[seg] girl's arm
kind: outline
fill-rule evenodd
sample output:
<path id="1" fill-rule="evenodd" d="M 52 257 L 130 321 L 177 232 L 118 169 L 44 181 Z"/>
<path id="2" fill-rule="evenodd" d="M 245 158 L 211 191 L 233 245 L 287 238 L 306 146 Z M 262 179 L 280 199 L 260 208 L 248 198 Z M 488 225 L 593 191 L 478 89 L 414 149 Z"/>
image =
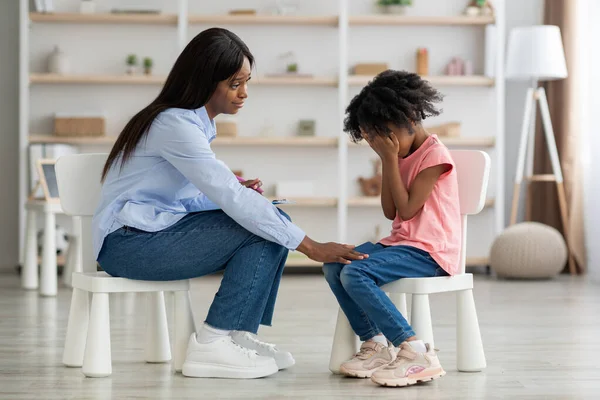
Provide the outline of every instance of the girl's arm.
<path id="1" fill-rule="evenodd" d="M 381 203 L 384 214 L 385 217 L 390 220 L 394 220 L 396 216 L 397 212 L 389 182 L 387 178 L 387 174 L 384 169 L 382 172 L 382 184 Z M 396 163 L 396 169 L 397 167 L 397 161 Z"/>
<path id="2" fill-rule="evenodd" d="M 383 170 L 384 178 L 387 173 L 387 179 L 391 192 L 393 198 L 393 202 L 400 218 L 405 221 L 414 217 L 423 206 L 425 202 L 431 193 L 437 181 L 441 175 L 449 170 L 450 166 L 446 165 L 439 165 L 425 169 L 418 174 L 411 187 L 407 190 L 400 176 L 399 170 L 396 162 L 390 162 L 395 160 L 383 161 Z"/>

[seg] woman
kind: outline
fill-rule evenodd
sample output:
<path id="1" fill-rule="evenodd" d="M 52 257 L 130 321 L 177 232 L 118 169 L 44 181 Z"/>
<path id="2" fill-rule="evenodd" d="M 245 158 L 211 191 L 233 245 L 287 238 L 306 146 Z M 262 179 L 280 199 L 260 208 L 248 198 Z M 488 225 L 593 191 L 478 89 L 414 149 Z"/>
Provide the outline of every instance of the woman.
<path id="1" fill-rule="evenodd" d="M 177 59 L 161 92 L 155 100 L 131 119 L 119 136 L 109 156 L 103 171 L 102 199 L 93 220 L 95 254 L 101 267 L 110 275 L 143 280 L 176 280 L 198 277 L 224 270 L 223 279 L 202 328 L 191 336 L 183 369 L 183 375 L 197 377 L 254 378 L 267 376 L 294 364 L 292 355 L 260 341 L 254 336 L 260 324 L 270 326 L 280 280 L 289 249 L 300 251 L 315 261 L 348 263 L 365 257 L 347 245 L 314 242 L 283 213 L 257 192 L 260 181 L 240 182 L 224 163 L 216 159 L 209 145 L 216 135 L 214 119 L 219 114 L 236 114 L 244 105 L 254 59 L 247 47 L 235 34 L 223 29 L 213 28 L 200 33 L 190 42 Z"/>

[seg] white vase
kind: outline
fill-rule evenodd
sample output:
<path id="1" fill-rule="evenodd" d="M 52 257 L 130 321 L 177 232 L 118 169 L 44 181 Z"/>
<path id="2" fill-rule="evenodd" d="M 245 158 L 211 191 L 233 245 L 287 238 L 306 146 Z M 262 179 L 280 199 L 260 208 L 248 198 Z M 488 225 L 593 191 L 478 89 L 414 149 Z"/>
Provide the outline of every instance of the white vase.
<path id="1" fill-rule="evenodd" d="M 68 74 L 70 71 L 70 63 L 68 59 L 64 53 L 60 50 L 58 46 L 56 46 L 53 52 L 49 55 L 48 60 L 48 72 L 55 74 Z"/>
<path id="2" fill-rule="evenodd" d="M 387 14 L 391 14 L 402 15 L 406 14 L 407 9 L 408 7 L 404 5 L 386 5 L 388 6 L 383 6 L 383 12 Z"/>

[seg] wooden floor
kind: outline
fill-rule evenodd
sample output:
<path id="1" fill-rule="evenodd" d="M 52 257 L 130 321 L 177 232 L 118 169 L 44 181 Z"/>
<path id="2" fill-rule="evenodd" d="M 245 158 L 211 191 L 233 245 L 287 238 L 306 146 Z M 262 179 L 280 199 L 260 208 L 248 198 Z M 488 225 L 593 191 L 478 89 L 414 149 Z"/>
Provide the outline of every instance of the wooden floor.
<path id="1" fill-rule="evenodd" d="M 130 398 L 199 399 L 223 398 L 250 399 L 299 398 L 314 399 L 346 399 L 367 397 L 407 399 L 597 399 L 600 394 L 600 288 L 580 278 L 562 277 L 554 281 L 526 282 L 497 281 L 487 277 L 477 278 L 475 295 L 489 368 L 481 373 L 458 373 L 456 369 L 455 334 L 455 304 L 452 294 L 432 297 L 432 306 L 436 343 L 441 361 L 448 374 L 439 381 L 410 388 L 379 388 L 367 380 L 356 380 L 331 375 L 327 367 L 337 307 L 321 275 L 286 274 L 282 283 L 274 327 L 262 328 L 262 337 L 292 351 L 297 361 L 296 367 L 265 379 L 242 381 L 190 379 L 171 372 L 169 364 L 147 364 L 143 362 L 144 302 L 142 296 L 117 297 L 111 298 L 113 376 L 99 379 L 85 378 L 78 369 L 65 368 L 60 364 L 71 292 L 63 287 L 56 298 L 39 298 L 37 292 L 21 291 L 16 275 L 0 275 L 0 399 L 126 399 Z M 209 277 L 194 282 L 192 295 L 197 323 L 201 323 L 210 301 L 218 286 L 219 277 Z"/>

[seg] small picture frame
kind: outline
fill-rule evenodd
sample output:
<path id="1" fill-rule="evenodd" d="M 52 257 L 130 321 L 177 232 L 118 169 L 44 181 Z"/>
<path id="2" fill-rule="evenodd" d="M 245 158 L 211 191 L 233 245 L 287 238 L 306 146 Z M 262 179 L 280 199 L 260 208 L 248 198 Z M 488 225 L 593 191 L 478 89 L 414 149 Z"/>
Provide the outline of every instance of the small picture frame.
<path id="1" fill-rule="evenodd" d="M 58 191 L 58 185 L 56 176 L 55 167 L 56 160 L 52 159 L 39 159 L 37 162 L 37 166 L 39 177 L 39 183 L 42 189 L 44 195 L 44 199 L 48 202 L 56 203 L 60 202 Z"/>
<path id="2" fill-rule="evenodd" d="M 315 136 L 316 126 L 316 121 L 314 120 L 300 120 L 298 123 L 297 131 L 297 135 L 300 136 Z"/>

